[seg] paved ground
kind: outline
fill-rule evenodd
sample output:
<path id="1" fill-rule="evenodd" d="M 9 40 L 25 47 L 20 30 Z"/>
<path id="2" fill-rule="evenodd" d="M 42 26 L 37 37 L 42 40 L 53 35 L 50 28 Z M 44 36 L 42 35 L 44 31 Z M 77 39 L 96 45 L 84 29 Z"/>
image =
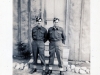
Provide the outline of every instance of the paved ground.
<path id="1" fill-rule="evenodd" d="M 35 73 L 31 74 L 28 73 L 28 71 L 25 71 L 13 70 L 13 75 L 43 75 L 40 73 L 43 72 L 39 70 Z M 89 74 L 79 74 L 71 72 L 64 72 L 65 75 L 91 75 Z M 51 74 L 52 75 L 59 75 L 59 73 L 60 72 L 56 71 Z"/>

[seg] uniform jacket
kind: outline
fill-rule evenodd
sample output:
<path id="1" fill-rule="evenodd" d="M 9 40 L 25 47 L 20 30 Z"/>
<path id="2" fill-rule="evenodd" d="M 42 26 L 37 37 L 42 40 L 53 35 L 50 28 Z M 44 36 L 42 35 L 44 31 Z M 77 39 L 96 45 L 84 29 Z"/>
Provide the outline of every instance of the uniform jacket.
<path id="1" fill-rule="evenodd" d="M 62 27 L 57 26 L 55 27 L 54 25 L 52 28 L 51 26 L 48 30 L 48 40 L 51 41 L 57 41 L 62 40 L 62 43 L 65 44 L 66 36 L 64 32 Z"/>
<path id="2" fill-rule="evenodd" d="M 32 39 L 35 40 L 40 40 L 46 42 L 47 40 L 47 30 L 43 27 L 42 26 L 40 27 L 37 26 L 33 28 L 32 31 Z"/>

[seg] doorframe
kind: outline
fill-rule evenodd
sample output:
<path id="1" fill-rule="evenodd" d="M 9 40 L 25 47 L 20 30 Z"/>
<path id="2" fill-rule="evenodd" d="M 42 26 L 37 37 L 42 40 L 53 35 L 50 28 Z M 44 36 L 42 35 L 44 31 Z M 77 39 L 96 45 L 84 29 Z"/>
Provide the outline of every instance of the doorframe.
<path id="1" fill-rule="evenodd" d="M 66 0 L 65 11 L 65 16 L 66 14 L 65 19 L 65 23 L 66 27 L 65 25 L 66 29 L 65 32 L 66 30 L 66 38 L 67 40 L 68 39 L 67 41 L 66 39 L 66 44 L 67 48 L 69 49 L 69 31 L 70 19 L 70 0 Z"/>

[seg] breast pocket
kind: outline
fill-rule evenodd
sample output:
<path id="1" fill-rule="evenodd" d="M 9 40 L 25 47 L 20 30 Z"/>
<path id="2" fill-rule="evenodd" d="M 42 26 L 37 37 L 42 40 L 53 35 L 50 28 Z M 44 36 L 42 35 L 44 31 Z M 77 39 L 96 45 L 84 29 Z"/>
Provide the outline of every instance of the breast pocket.
<path id="1" fill-rule="evenodd" d="M 62 32 L 61 31 L 57 31 L 57 34 L 58 38 L 61 37 Z"/>
<path id="2" fill-rule="evenodd" d="M 33 32 L 33 35 L 36 35 L 37 34 L 35 29 Z"/>
<path id="3" fill-rule="evenodd" d="M 50 33 L 50 38 L 54 38 L 54 32 L 52 30 Z"/>
<path id="4" fill-rule="evenodd" d="M 40 31 L 40 37 L 44 37 L 44 31 Z"/>

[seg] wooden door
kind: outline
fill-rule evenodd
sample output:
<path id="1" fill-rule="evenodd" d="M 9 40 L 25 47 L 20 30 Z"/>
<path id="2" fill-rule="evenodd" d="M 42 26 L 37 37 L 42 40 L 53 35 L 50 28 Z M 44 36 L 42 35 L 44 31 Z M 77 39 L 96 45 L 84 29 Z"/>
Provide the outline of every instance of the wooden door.
<path id="1" fill-rule="evenodd" d="M 63 27 L 65 31 L 65 5 L 66 1 L 65 3 L 66 0 L 44 0 L 44 13 L 45 17 L 44 15 L 45 21 L 48 23 L 46 24 L 45 22 L 45 26 L 48 30 L 49 27 L 53 26 L 53 18 L 56 17 L 60 19 L 59 26 Z"/>

